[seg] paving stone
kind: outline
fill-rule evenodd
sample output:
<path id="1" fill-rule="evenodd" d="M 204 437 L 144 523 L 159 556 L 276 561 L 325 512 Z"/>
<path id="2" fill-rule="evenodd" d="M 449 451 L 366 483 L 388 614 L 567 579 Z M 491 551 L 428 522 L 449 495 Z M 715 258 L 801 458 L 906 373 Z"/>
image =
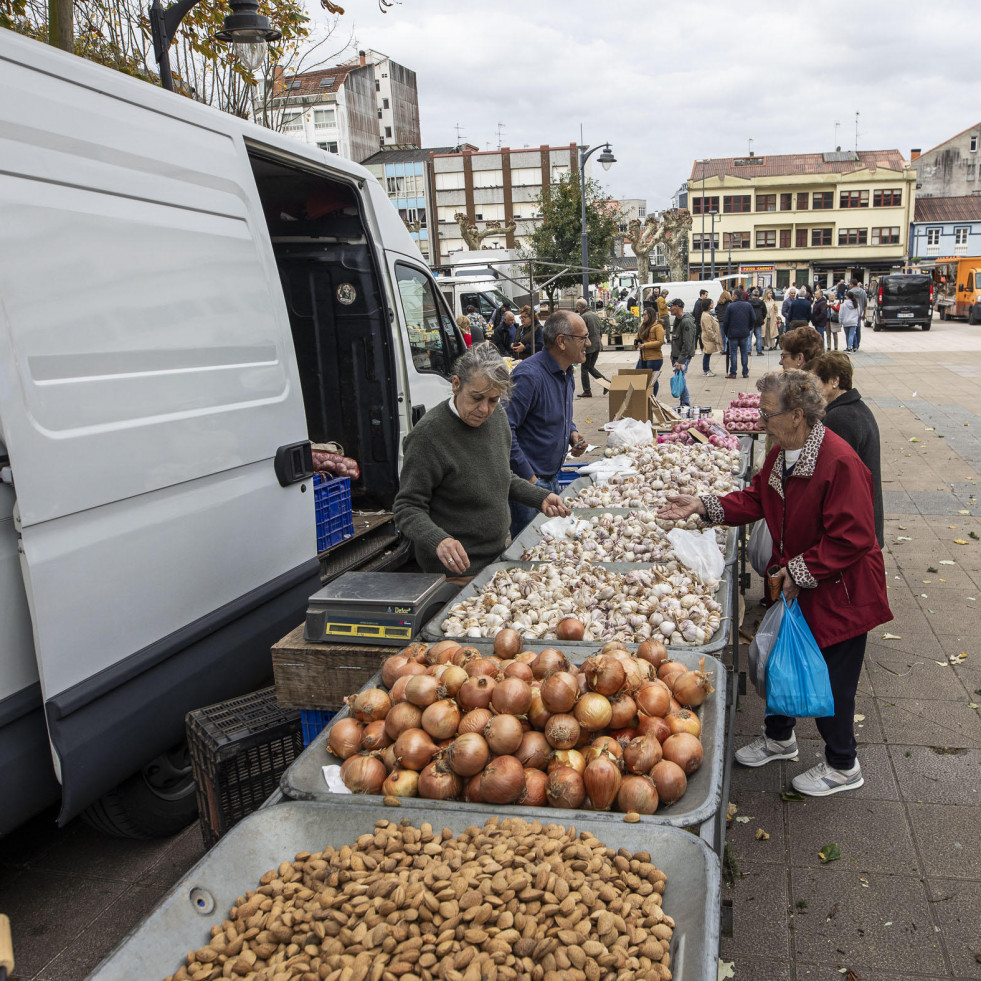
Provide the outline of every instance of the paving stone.
<path id="1" fill-rule="evenodd" d="M 934 914 L 941 926 L 943 941 L 947 949 L 955 977 L 959 979 L 981 979 L 981 965 L 976 958 L 981 952 L 981 883 L 961 880 L 935 878 L 931 876 L 926 883 Z"/>
<path id="2" fill-rule="evenodd" d="M 735 788 L 731 788 L 730 799 L 738 808 L 738 814 L 728 824 L 726 832 L 726 844 L 731 844 L 740 864 L 776 864 L 785 865 L 788 857 L 788 846 L 784 815 L 784 804 L 777 793 L 766 793 L 747 791 L 735 792 Z M 761 829 L 771 836 L 766 840 L 756 840 L 757 829 Z M 750 818 L 748 822 L 739 820 L 739 818 Z"/>
<path id="3" fill-rule="evenodd" d="M 849 962 L 840 964 L 820 965 L 808 964 L 797 962 L 796 978 L 801 981 L 840 981 L 848 976 L 840 972 L 851 970 L 854 976 L 863 981 L 927 981 L 923 975 L 900 975 L 889 973 L 882 973 L 866 964 Z M 935 977 L 931 976 L 930 981 L 940 981 Z M 942 975 L 945 980 L 949 975 Z"/>
<path id="4" fill-rule="evenodd" d="M 957 806 L 909 803 L 908 811 L 913 833 L 922 856 L 925 870 L 930 874 L 943 877 L 981 879 L 981 806 Z"/>
<path id="5" fill-rule="evenodd" d="M 941 646 L 937 643 L 936 648 L 928 653 L 924 651 L 913 653 L 891 650 L 884 646 L 873 648 L 866 653 L 866 665 L 869 669 L 873 691 L 878 698 L 902 698 L 928 691 L 942 699 L 965 699 L 966 695 L 964 685 L 951 668 Z M 943 660 L 943 665 L 936 663 Z"/>
<path id="6" fill-rule="evenodd" d="M 885 736 L 890 743 L 910 745 L 949 747 L 981 747 L 981 721 L 976 710 L 969 709 L 967 705 L 938 700 L 896 698 L 895 700 L 879 700 L 878 704 Z"/>
<path id="7" fill-rule="evenodd" d="M 79 826 L 73 836 L 60 840 L 56 845 L 39 856 L 31 865 L 36 869 L 62 872 L 68 874 L 108 878 L 121 881 L 137 882 L 144 878 L 150 867 L 159 859 L 160 843 L 152 839 L 144 840 L 110 837 L 99 832 L 79 821 Z"/>
<path id="8" fill-rule="evenodd" d="M 953 805 L 981 805 L 981 750 L 970 749 L 955 753 L 937 753 L 930 747 L 893 745 L 888 746 L 901 797 L 904 801 Z"/>
<path id="9" fill-rule="evenodd" d="M 788 880 L 786 867 L 740 862 L 740 873 L 732 886 L 723 886 L 723 898 L 733 900 L 733 937 L 721 939 L 720 954 L 724 959 L 731 960 L 742 957 L 787 959 L 790 955 L 790 941 L 788 927 Z"/>
<path id="10" fill-rule="evenodd" d="M 786 769 L 787 765 L 798 766 L 792 761 L 776 761 L 761 767 L 745 767 L 733 761 L 731 794 L 744 793 L 765 793 L 778 794 L 789 787 L 790 777 Z M 747 743 L 748 739 L 736 739 L 737 747 Z"/>
<path id="11" fill-rule="evenodd" d="M 859 977 L 875 979 L 888 976 L 921 975 L 934 979 L 947 977 L 940 938 L 933 930 L 933 919 L 924 884 L 913 876 L 867 874 L 828 867 L 815 869 L 791 868 L 791 902 L 802 899 L 807 902 L 807 915 L 795 916 L 793 945 L 797 961 L 817 965 L 866 965 L 867 973 Z M 835 916 L 827 918 L 833 908 Z"/>
<path id="12" fill-rule="evenodd" d="M 172 843 L 147 874 L 146 880 L 164 889 L 168 889 L 182 877 L 206 852 L 199 822 L 195 821 L 172 839 Z"/>
<path id="13" fill-rule="evenodd" d="M 794 977 L 793 969 L 789 961 L 784 961 L 740 956 L 734 962 L 734 972 L 735 979 L 747 979 L 747 981 L 787 981 Z M 841 981 L 841 975 L 837 975 L 836 981 Z"/>

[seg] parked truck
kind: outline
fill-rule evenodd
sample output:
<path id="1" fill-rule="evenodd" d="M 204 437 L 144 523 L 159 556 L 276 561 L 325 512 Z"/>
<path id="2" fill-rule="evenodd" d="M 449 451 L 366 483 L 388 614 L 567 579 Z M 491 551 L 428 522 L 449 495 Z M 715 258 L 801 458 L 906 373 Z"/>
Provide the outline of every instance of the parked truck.
<path id="1" fill-rule="evenodd" d="M 398 488 L 401 441 L 424 411 L 449 395 L 449 368 L 464 342 L 426 265 L 376 179 L 356 164 L 14 33 L 0 30 L 0 501 L 0 835 L 57 801 L 61 824 L 83 812 L 105 830 L 134 835 L 171 833 L 193 817 L 193 784 L 182 743 L 185 712 L 256 689 L 271 675 L 269 646 L 302 620 L 307 598 L 320 586 L 309 442 L 336 441 L 360 464 L 352 489 L 355 506 L 388 507 Z"/>
<path id="2" fill-rule="evenodd" d="M 937 259 L 933 271 L 935 304 L 941 320 L 954 319 L 968 319 L 973 323 L 979 320 L 977 308 L 981 308 L 981 257 L 946 257 Z"/>

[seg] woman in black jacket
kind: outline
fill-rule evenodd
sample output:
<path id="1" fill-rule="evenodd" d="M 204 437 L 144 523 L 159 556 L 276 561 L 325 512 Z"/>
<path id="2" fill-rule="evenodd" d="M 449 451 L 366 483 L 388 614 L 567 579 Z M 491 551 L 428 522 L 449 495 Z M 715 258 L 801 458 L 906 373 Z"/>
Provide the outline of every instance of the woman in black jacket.
<path id="1" fill-rule="evenodd" d="M 817 289 L 814 295 L 814 301 L 812 307 L 811 318 L 811 322 L 815 330 L 819 332 L 827 348 L 830 349 L 830 335 L 825 338 L 829 321 L 829 317 L 828 302 L 821 289 Z"/>
<path id="2" fill-rule="evenodd" d="M 853 371 L 850 359 L 842 352 L 833 351 L 820 354 L 805 365 L 805 369 L 816 376 L 819 388 L 827 403 L 823 420 L 824 425 L 847 442 L 855 451 L 872 475 L 874 516 L 876 535 L 881 548 L 883 544 L 883 501 L 882 497 L 879 430 L 874 416 L 869 408 L 862 400 L 859 392 L 852 387 Z"/>

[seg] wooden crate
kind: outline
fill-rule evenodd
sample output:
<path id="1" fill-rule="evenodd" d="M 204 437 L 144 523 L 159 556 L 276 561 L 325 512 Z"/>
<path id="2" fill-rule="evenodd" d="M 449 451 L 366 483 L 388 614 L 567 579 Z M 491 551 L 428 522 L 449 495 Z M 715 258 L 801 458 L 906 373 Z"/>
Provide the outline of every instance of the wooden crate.
<path id="1" fill-rule="evenodd" d="M 357 693 L 380 668 L 385 658 L 398 651 L 397 647 L 311 643 L 303 639 L 304 628 L 301 624 L 274 645 L 271 650 L 277 704 L 283 709 L 318 710 L 336 711 L 343 707 L 345 697 Z"/>

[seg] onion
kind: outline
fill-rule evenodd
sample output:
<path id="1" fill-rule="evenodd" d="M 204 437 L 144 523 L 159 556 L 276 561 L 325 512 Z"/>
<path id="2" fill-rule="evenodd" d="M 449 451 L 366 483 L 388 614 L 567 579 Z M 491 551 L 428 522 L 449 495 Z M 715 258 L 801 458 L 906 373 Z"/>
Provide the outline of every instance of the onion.
<path id="1" fill-rule="evenodd" d="M 564 670 L 560 670 L 553 673 L 543 681 L 541 688 L 541 700 L 550 713 L 562 713 L 569 712 L 575 704 L 579 696 L 579 683 L 576 675 Z"/>
<path id="2" fill-rule="evenodd" d="M 620 729 L 630 726 L 637 717 L 637 706 L 633 697 L 621 692 L 610 699 L 612 712 L 609 727 L 613 729 Z"/>
<path id="3" fill-rule="evenodd" d="M 687 785 L 687 780 L 684 770 L 672 761 L 663 758 L 659 763 L 655 764 L 650 773 L 658 793 L 660 803 L 667 805 L 677 801 L 685 792 Z"/>
<path id="4" fill-rule="evenodd" d="M 453 699 L 442 699 L 426 707 L 422 714 L 421 721 L 421 727 L 435 740 L 448 739 L 456 735 L 463 715 Z"/>
<path id="5" fill-rule="evenodd" d="M 390 695 L 394 704 L 400 703 L 405 701 L 405 691 L 411 677 L 415 677 L 415 675 L 404 675 L 397 678 L 391 688 Z"/>
<path id="6" fill-rule="evenodd" d="M 370 755 L 357 755 L 349 758 L 341 765 L 341 777 L 344 784 L 352 793 L 375 794 L 379 793 L 386 776 L 385 766 L 380 759 Z"/>
<path id="7" fill-rule="evenodd" d="M 699 707 L 714 689 L 711 684 L 709 673 L 699 670 L 697 671 L 687 671 L 675 677 L 671 692 L 680 704 L 690 707 Z"/>
<path id="8" fill-rule="evenodd" d="M 525 767 L 525 787 L 524 791 L 515 803 L 524 806 L 542 807 L 547 805 L 546 787 L 548 782 L 547 774 L 538 769 Z"/>
<path id="9" fill-rule="evenodd" d="M 387 692 L 377 688 L 364 689 L 350 700 L 351 715 L 359 722 L 365 724 L 384 719 L 392 706 L 392 700 Z"/>
<path id="10" fill-rule="evenodd" d="M 399 735 L 394 744 L 395 755 L 400 764 L 404 768 L 420 771 L 428 764 L 437 751 L 437 747 L 429 735 L 423 729 L 414 728 L 406 730 Z"/>
<path id="11" fill-rule="evenodd" d="M 617 650 L 625 652 L 627 651 L 625 644 L 619 640 L 614 640 L 604 643 L 601 649 L 601 654 L 606 654 Z"/>
<path id="12" fill-rule="evenodd" d="M 410 659 L 398 670 L 399 677 L 405 677 L 425 674 L 427 669 L 424 665 Z"/>
<path id="13" fill-rule="evenodd" d="M 490 703 L 496 683 L 493 679 L 485 676 L 468 678 L 461 686 L 457 694 L 457 700 L 464 712 L 476 708 L 487 708 Z"/>
<path id="14" fill-rule="evenodd" d="M 480 782 L 482 771 L 467 780 L 464 789 L 464 800 L 470 802 L 483 803 L 483 799 L 480 793 Z"/>
<path id="15" fill-rule="evenodd" d="M 626 681 L 626 672 L 624 666 L 614 657 L 607 655 L 601 655 L 600 657 L 591 659 L 592 663 L 590 670 L 586 672 L 588 685 L 594 691 L 606 696 L 614 695 L 623 687 Z"/>
<path id="16" fill-rule="evenodd" d="M 396 740 L 401 733 L 409 729 L 421 728 L 422 709 L 405 701 L 394 704 L 385 719 L 385 732 L 391 740 Z"/>
<path id="17" fill-rule="evenodd" d="M 612 735 L 603 735 L 593 739 L 590 745 L 592 749 L 601 752 L 607 752 L 616 759 L 620 759 L 622 756 L 623 749 L 618 741 Z"/>
<path id="18" fill-rule="evenodd" d="M 616 740 L 622 749 L 634 738 L 638 735 L 637 729 L 632 727 L 615 730 L 611 734 L 611 738 Z"/>
<path id="19" fill-rule="evenodd" d="M 525 789 L 525 774 L 523 766 L 514 756 L 503 755 L 491 760 L 484 769 L 480 778 L 480 793 L 484 801 L 491 804 L 507 804 L 515 802 Z"/>
<path id="20" fill-rule="evenodd" d="M 494 710 L 502 714 L 517 716 L 526 715 L 532 703 L 532 690 L 529 684 L 519 678 L 507 678 L 497 683 L 492 693 L 491 704 Z"/>
<path id="21" fill-rule="evenodd" d="M 545 648 L 538 655 L 532 664 L 533 673 L 535 678 L 543 680 L 556 671 L 565 671 L 568 667 L 566 659 L 562 652 L 554 648 Z"/>
<path id="22" fill-rule="evenodd" d="M 394 744 L 390 744 L 381 751 L 379 755 L 389 775 L 398 768 L 394 750 Z"/>
<path id="23" fill-rule="evenodd" d="M 493 716 L 490 710 L 485 708 L 479 708 L 467 712 L 462 718 L 458 727 L 458 733 L 463 734 L 467 732 L 473 732 L 482 733 L 484 728 Z"/>
<path id="24" fill-rule="evenodd" d="M 436 678 L 428 675 L 410 677 L 405 689 L 405 697 L 407 701 L 423 709 L 437 701 L 439 684 Z"/>
<path id="25" fill-rule="evenodd" d="M 495 657 L 482 657 L 470 660 L 463 667 L 470 678 L 485 676 L 496 680 L 500 673 L 500 660 Z"/>
<path id="26" fill-rule="evenodd" d="M 549 804 L 553 807 L 576 809 L 581 807 L 585 799 L 586 794 L 582 776 L 571 767 L 560 766 L 550 772 L 546 786 L 546 795 Z"/>
<path id="27" fill-rule="evenodd" d="M 467 680 L 468 676 L 464 669 L 456 665 L 448 664 L 440 679 L 442 690 L 445 691 L 447 697 L 452 697 L 456 696 L 462 684 Z"/>
<path id="28" fill-rule="evenodd" d="M 577 745 L 580 735 L 580 724 L 573 715 L 563 714 L 554 714 L 548 719 L 544 731 L 545 736 L 550 745 L 556 749 L 571 749 Z"/>
<path id="29" fill-rule="evenodd" d="M 456 665 L 463 667 L 470 661 L 482 657 L 481 652 L 472 646 L 460 647 L 451 657 L 450 662 Z"/>
<path id="30" fill-rule="evenodd" d="M 684 707 L 672 696 L 669 703 L 670 707 L 670 711 L 679 711 Z"/>
<path id="31" fill-rule="evenodd" d="M 475 732 L 467 732 L 459 736 L 450 744 L 445 753 L 445 759 L 450 768 L 461 777 L 472 777 L 483 769 L 490 757 L 490 751 L 483 736 Z"/>
<path id="32" fill-rule="evenodd" d="M 667 737 L 662 746 L 664 759 L 676 764 L 688 775 L 696 771 L 702 763 L 703 755 L 702 745 L 697 737 L 688 733 L 677 733 Z"/>
<path id="33" fill-rule="evenodd" d="M 584 756 L 579 750 L 573 749 L 569 750 L 556 750 L 551 755 L 547 770 L 550 774 L 553 770 L 563 766 L 567 766 L 573 769 L 580 774 L 584 772 L 587 762 Z"/>
<path id="34" fill-rule="evenodd" d="M 640 814 L 653 814 L 657 809 L 659 802 L 658 792 L 653 780 L 647 775 L 632 775 L 624 775 L 617 798 L 617 804 L 620 811 L 633 812 Z"/>
<path id="35" fill-rule="evenodd" d="M 405 769 L 394 769 L 386 778 L 381 787 L 381 791 L 385 796 L 408 797 L 418 797 L 418 789 L 419 775 L 416 771 Z"/>
<path id="36" fill-rule="evenodd" d="M 646 682 L 637 689 L 633 697 L 640 712 L 649 716 L 665 716 L 669 709 L 670 694 L 666 688 L 653 682 Z"/>
<path id="37" fill-rule="evenodd" d="M 512 659 L 521 651 L 523 643 L 523 639 L 520 633 L 516 630 L 512 628 L 505 628 L 497 632 L 495 637 L 493 646 L 494 654 L 503 659 Z"/>
<path id="38" fill-rule="evenodd" d="M 561 640 L 579 641 L 583 639 L 585 628 L 581 620 L 575 617 L 569 617 L 565 618 L 559 622 L 556 628 L 556 637 Z"/>
<path id="39" fill-rule="evenodd" d="M 524 733 L 520 722 L 514 715 L 499 715 L 492 718 L 487 724 L 483 732 L 484 737 L 491 751 L 500 756 L 510 755 L 520 746 Z"/>
<path id="40" fill-rule="evenodd" d="M 399 676 L 400 669 L 406 664 L 408 659 L 404 655 L 396 654 L 389 657 L 382 663 L 381 674 L 382 681 L 386 688 L 391 690 L 396 680 Z"/>
<path id="41" fill-rule="evenodd" d="M 661 760 L 663 754 L 661 744 L 653 734 L 649 733 L 645 735 L 636 737 L 624 748 L 623 753 L 624 766 L 626 771 L 633 774 L 647 774 L 657 762 Z"/>
<path id="42" fill-rule="evenodd" d="M 509 661 L 504 669 L 504 674 L 505 678 L 518 678 L 529 683 L 533 680 L 534 676 L 529 664 L 525 662 L 516 660 Z"/>
<path id="43" fill-rule="evenodd" d="M 665 716 L 665 720 L 668 725 L 671 734 L 688 733 L 699 738 L 701 734 L 701 724 L 697 714 L 687 709 L 679 709 L 670 712 Z"/>
<path id="44" fill-rule="evenodd" d="M 444 664 L 448 663 L 456 652 L 460 649 L 461 645 L 451 640 L 445 640 L 436 643 L 430 647 L 427 653 L 427 660 L 431 663 L 439 663 Z"/>
<path id="45" fill-rule="evenodd" d="M 532 687 L 532 702 L 527 713 L 527 717 L 531 725 L 537 729 L 543 730 L 551 714 L 542 701 L 540 688 Z"/>
<path id="46" fill-rule="evenodd" d="M 656 640 L 648 640 L 641 643 L 638 647 L 636 653 L 637 658 L 648 662 L 656 669 L 668 656 L 667 649 L 664 644 Z"/>
<path id="47" fill-rule="evenodd" d="M 616 798 L 620 788 L 622 779 L 619 767 L 614 759 L 608 754 L 604 754 L 588 763 L 582 776 L 584 787 L 595 810 L 608 810 Z"/>
<path id="48" fill-rule="evenodd" d="M 658 741 L 663 742 L 671 734 L 671 730 L 666 720 L 659 716 L 647 716 L 642 714 L 639 717 L 636 731 L 638 736 L 648 734 L 653 734 Z"/>
<path id="49" fill-rule="evenodd" d="M 382 750 L 392 742 L 385 731 L 385 723 L 383 719 L 367 724 L 362 734 L 361 741 L 362 748 L 366 750 Z"/>
<path id="50" fill-rule="evenodd" d="M 591 732 L 597 732 L 607 727 L 612 719 L 612 707 L 607 697 L 596 692 L 586 692 L 578 701 L 574 708 L 574 716 L 584 730 Z"/>
<path id="51" fill-rule="evenodd" d="M 528 664 L 530 668 L 531 666 L 538 656 L 537 652 L 529 650 L 523 650 L 513 659 Z"/>
<path id="52" fill-rule="evenodd" d="M 363 735 L 362 725 L 350 716 L 336 721 L 332 726 L 328 735 L 328 748 L 333 755 L 341 760 L 345 760 L 351 757 L 361 749 L 361 742 Z"/>
<path id="53" fill-rule="evenodd" d="M 670 660 L 662 663 L 657 670 L 658 678 L 666 682 L 670 688 L 671 682 L 668 680 L 670 676 L 683 673 L 687 671 L 685 666 L 676 661 Z"/>
<path id="54" fill-rule="evenodd" d="M 428 650 L 428 644 L 421 642 L 413 642 L 408 645 L 399 652 L 408 659 L 413 660 L 420 664 L 424 662 L 426 654 Z"/>
<path id="55" fill-rule="evenodd" d="M 449 769 L 442 766 L 438 763 L 432 762 L 427 765 L 419 775 L 418 784 L 418 796 L 424 798 L 438 800 L 450 800 L 458 797 L 462 788 L 462 783 L 459 777 Z"/>
<path id="56" fill-rule="evenodd" d="M 537 731 L 523 732 L 521 742 L 513 754 L 522 764 L 527 769 L 532 768 L 541 770 L 545 769 L 552 751 L 544 735 Z"/>

